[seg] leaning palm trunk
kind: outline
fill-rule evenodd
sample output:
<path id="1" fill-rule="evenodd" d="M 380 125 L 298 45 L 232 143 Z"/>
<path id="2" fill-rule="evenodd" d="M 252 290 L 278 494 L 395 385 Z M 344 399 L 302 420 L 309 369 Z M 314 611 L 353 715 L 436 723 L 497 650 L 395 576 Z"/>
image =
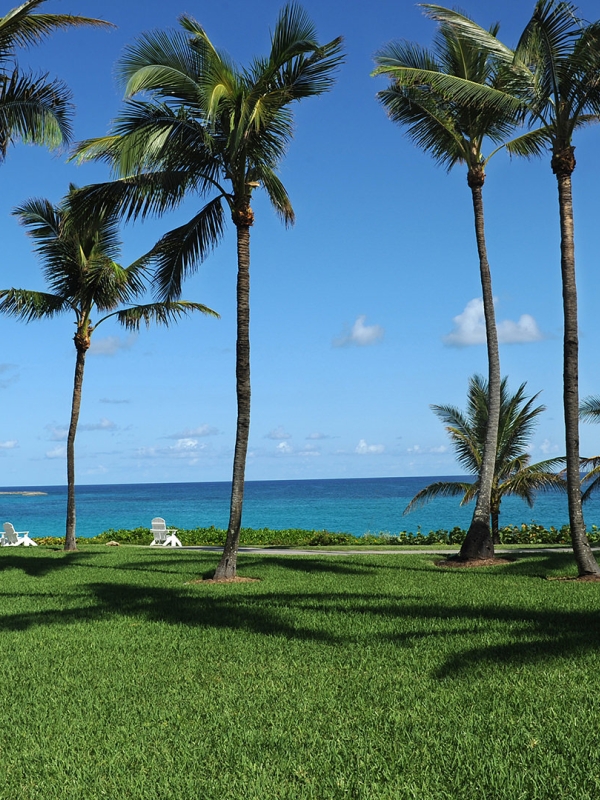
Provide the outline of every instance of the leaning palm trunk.
<path id="1" fill-rule="evenodd" d="M 237 329 L 236 362 L 237 422 L 233 469 L 229 524 L 223 553 L 214 575 L 215 580 L 227 580 L 236 576 L 237 558 L 240 536 L 243 502 L 246 458 L 249 434 L 251 393 L 250 374 L 249 305 L 250 229 L 253 220 L 252 211 L 248 207 L 244 212 L 234 212 L 237 234 L 238 275 L 237 280 Z"/>
<path id="2" fill-rule="evenodd" d="M 575 272 L 574 229 L 571 176 L 575 165 L 574 148 L 568 147 L 553 155 L 552 168 L 557 177 L 561 228 L 561 264 L 564 322 L 564 364 L 563 368 L 567 490 L 572 546 L 580 575 L 600 575 L 600 568 L 593 555 L 587 536 L 582 510 L 580 471 L 579 440 L 578 354 L 578 336 L 577 293 Z"/>
<path id="3" fill-rule="evenodd" d="M 494 547 L 490 527 L 491 497 L 495 468 L 501 400 L 501 379 L 498 340 L 495 319 L 491 275 L 486 249 L 482 192 L 485 175 L 482 167 L 469 169 L 468 182 L 472 192 L 476 235 L 479 258 L 485 322 L 488 363 L 488 413 L 486 434 L 479 480 L 479 488 L 476 505 L 468 532 L 461 548 L 459 558 L 463 560 L 489 558 L 494 556 Z"/>
<path id="4" fill-rule="evenodd" d="M 68 487 L 65 550 L 71 551 L 76 549 L 76 539 L 75 535 L 76 527 L 75 480 L 75 439 L 80 411 L 86 352 L 89 348 L 89 340 L 85 340 L 78 334 L 75 338 L 75 344 L 77 352 L 70 424 L 67 439 L 67 475 Z"/>

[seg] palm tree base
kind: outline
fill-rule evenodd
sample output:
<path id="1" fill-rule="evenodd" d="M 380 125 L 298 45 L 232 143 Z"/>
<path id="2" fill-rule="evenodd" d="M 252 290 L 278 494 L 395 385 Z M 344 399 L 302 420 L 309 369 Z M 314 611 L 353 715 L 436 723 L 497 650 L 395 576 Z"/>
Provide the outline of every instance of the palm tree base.
<path id="1" fill-rule="evenodd" d="M 494 558 L 494 546 L 490 530 L 489 524 L 481 520 L 474 519 L 471 523 L 457 559 L 462 561 L 473 560 L 478 560 Z"/>
<path id="2" fill-rule="evenodd" d="M 216 569 L 212 580 L 216 582 L 221 582 L 231 581 L 237 577 L 237 553 L 235 552 L 231 555 L 223 555 Z"/>

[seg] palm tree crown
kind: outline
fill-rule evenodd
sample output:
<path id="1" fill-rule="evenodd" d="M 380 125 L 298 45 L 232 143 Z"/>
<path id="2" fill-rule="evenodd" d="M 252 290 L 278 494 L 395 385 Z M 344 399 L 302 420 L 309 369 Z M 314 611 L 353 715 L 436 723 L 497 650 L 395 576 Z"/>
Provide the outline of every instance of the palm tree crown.
<path id="1" fill-rule="evenodd" d="M 15 60 L 15 50 L 36 44 L 56 30 L 77 26 L 113 27 L 110 23 L 91 18 L 66 14 L 41 14 L 32 13 L 46 0 L 29 0 L 0 18 L 0 162 L 4 160 L 9 146 L 19 140 L 54 148 L 69 140 L 71 135 L 70 119 L 72 114 L 71 95 L 65 84 L 58 80 L 48 81 L 46 76 L 37 76 L 21 71 Z"/>
<path id="2" fill-rule="evenodd" d="M 171 210 L 189 193 L 212 197 L 189 222 L 164 236 L 152 254 L 158 266 L 155 287 L 162 298 L 178 297 L 183 278 L 200 263 L 221 238 L 225 227 L 225 208 L 229 210 L 235 225 L 252 225 L 254 217 L 250 205 L 253 190 L 263 187 L 274 209 L 286 224 L 294 222 L 294 213 L 287 193 L 276 172 L 293 134 L 292 102 L 327 91 L 333 84 L 332 72 L 341 60 L 341 39 L 320 46 L 314 27 L 301 8 L 292 4 L 283 8 L 271 38 L 271 51 L 267 57 L 254 59 L 246 69 L 238 67 L 226 54 L 216 49 L 199 23 L 187 15 L 180 17 L 181 31 L 147 33 L 127 50 L 118 68 L 128 98 L 112 135 L 83 142 L 75 149 L 79 160 L 95 158 L 109 162 L 118 180 L 85 189 L 85 197 L 96 205 L 118 204 L 128 218 Z"/>
<path id="3" fill-rule="evenodd" d="M 564 479 L 553 471 L 564 463 L 564 458 L 555 458 L 532 464 L 530 455 L 527 449 L 537 418 L 545 409 L 544 405 L 533 406 L 539 394 L 527 399 L 525 395 L 525 383 L 513 394 L 509 392 L 506 377 L 501 382 L 501 405 L 498 440 L 491 500 L 492 534 L 498 544 L 498 523 L 502 498 L 509 495 L 519 496 L 533 507 L 536 491 L 553 488 L 565 489 Z M 487 381 L 476 374 L 469 380 L 467 411 L 463 412 L 453 406 L 431 406 L 434 412 L 446 426 L 459 463 L 469 473 L 479 477 L 474 481 L 448 482 L 436 482 L 424 488 L 409 503 L 404 513 L 408 513 L 440 496 L 462 496 L 461 506 L 476 498 L 480 487 L 480 476 L 486 435 L 489 399 Z"/>

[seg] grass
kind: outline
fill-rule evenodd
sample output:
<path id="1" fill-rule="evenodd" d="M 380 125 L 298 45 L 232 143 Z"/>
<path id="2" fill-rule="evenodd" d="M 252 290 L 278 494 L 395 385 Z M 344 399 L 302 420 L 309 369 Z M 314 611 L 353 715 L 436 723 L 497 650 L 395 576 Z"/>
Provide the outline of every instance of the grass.
<path id="1" fill-rule="evenodd" d="M 600 585 L 541 580 L 544 575 L 576 574 L 571 555 L 560 553 L 530 554 L 507 566 L 475 570 L 438 570 L 429 555 L 310 557 L 241 555 L 239 574 L 261 578 L 259 583 L 212 585 L 187 583 L 215 567 L 215 553 L 90 546 L 70 555 L 57 550 L 4 548 L 0 554 L 0 655 L 2 670 L 0 713 L 0 798 L 26 800 L 122 800 L 288 800 L 354 798 L 362 800 L 536 800 L 560 798 L 591 800 L 600 796 L 600 768 L 597 753 L 599 699 L 596 684 L 600 638 Z"/>

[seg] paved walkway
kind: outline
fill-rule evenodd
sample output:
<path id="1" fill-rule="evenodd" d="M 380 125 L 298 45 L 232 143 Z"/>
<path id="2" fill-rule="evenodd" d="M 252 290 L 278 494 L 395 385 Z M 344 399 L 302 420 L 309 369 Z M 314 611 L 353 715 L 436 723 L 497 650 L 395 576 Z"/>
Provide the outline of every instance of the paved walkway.
<path id="1" fill-rule="evenodd" d="M 268 548 L 241 546 L 238 552 L 242 553 L 277 556 L 288 555 L 311 556 L 338 556 L 355 555 L 426 554 L 449 555 L 457 554 L 459 549 L 432 549 L 427 547 L 411 548 L 404 546 L 399 546 L 393 549 L 386 549 L 382 548 L 372 549 L 363 548 L 351 550 L 318 550 L 313 548 L 307 549 L 269 547 Z M 570 552 L 570 546 L 558 547 L 518 549 L 496 548 L 494 554 L 531 554 L 557 552 Z M 182 550 L 193 550 L 222 552 L 223 548 L 219 546 L 183 546 Z M 599 551 L 599 546 L 591 549 Z"/>

